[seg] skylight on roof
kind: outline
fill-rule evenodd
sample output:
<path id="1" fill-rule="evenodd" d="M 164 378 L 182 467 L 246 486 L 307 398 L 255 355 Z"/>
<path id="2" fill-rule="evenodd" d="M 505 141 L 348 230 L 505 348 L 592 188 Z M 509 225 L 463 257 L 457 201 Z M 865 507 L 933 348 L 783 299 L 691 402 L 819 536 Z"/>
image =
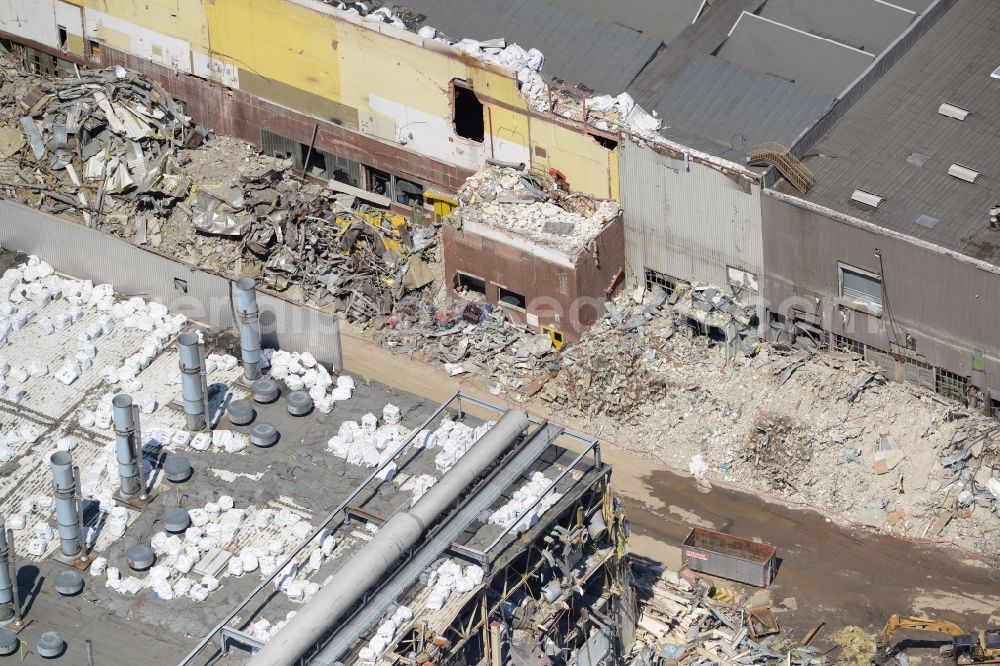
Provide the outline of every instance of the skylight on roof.
<path id="1" fill-rule="evenodd" d="M 917 217 L 916 222 L 917 224 L 928 228 L 932 228 L 937 225 L 940 220 L 937 218 L 927 215 L 921 215 Z"/>
<path id="2" fill-rule="evenodd" d="M 993 78 L 1000 79 L 1000 67 L 998 67 L 991 73 L 991 77 Z"/>
<path id="3" fill-rule="evenodd" d="M 884 202 L 884 198 L 878 195 L 859 189 L 852 192 L 851 199 L 856 202 L 869 206 L 873 208 L 877 208 Z"/>
<path id="4" fill-rule="evenodd" d="M 970 183 L 975 183 L 981 175 L 980 172 L 965 166 L 957 164 L 952 164 L 948 170 L 948 174 L 952 176 Z"/>
<path id="5" fill-rule="evenodd" d="M 947 103 L 942 103 L 938 109 L 938 113 L 944 116 L 954 118 L 963 122 L 969 116 L 970 112 L 963 108 Z"/>

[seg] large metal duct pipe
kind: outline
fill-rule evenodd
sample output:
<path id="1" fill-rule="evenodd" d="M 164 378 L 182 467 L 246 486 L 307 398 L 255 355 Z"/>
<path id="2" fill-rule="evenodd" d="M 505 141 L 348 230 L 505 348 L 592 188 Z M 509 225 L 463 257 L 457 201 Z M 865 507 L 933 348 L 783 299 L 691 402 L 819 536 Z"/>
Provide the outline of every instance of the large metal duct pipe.
<path id="1" fill-rule="evenodd" d="M 184 332 L 179 337 L 179 364 L 182 377 L 182 392 L 186 422 L 186 426 L 189 431 L 203 431 L 207 429 L 207 417 L 205 407 L 204 383 L 202 376 L 200 345 L 198 335 L 193 332 Z"/>
<path id="2" fill-rule="evenodd" d="M 427 491 L 410 511 L 393 515 L 366 545 L 349 559 L 311 601 L 260 650 L 248 661 L 248 666 L 291 666 L 332 628 L 357 601 L 389 571 L 402 555 L 412 547 L 424 533 L 479 475 L 501 456 L 530 424 L 525 412 L 512 410 L 503 416 L 458 462 L 441 480 Z"/>
<path id="3" fill-rule="evenodd" d="M 116 452 L 120 481 L 120 495 L 124 498 L 128 499 L 138 496 L 142 490 L 138 456 L 139 447 L 136 436 L 133 402 L 130 396 L 126 394 L 117 394 L 112 401 L 114 426 L 116 437 Z"/>
<path id="4" fill-rule="evenodd" d="M 76 494 L 76 485 L 72 457 L 67 451 L 57 451 L 50 457 L 55 485 L 54 501 L 57 515 L 58 529 L 61 545 L 61 560 L 73 560 L 79 557 L 82 551 L 82 539 Z"/>
<path id="5" fill-rule="evenodd" d="M 260 360 L 261 339 L 258 319 L 259 313 L 254 279 L 250 277 L 243 277 L 236 282 L 237 307 L 240 324 L 241 355 L 244 367 L 244 378 L 252 381 L 261 377 Z"/>
<path id="6" fill-rule="evenodd" d="M 14 611 L 12 605 L 14 599 L 12 582 L 10 572 L 10 555 L 6 529 L 3 518 L 0 516 L 0 625 L 5 625 L 14 620 Z"/>

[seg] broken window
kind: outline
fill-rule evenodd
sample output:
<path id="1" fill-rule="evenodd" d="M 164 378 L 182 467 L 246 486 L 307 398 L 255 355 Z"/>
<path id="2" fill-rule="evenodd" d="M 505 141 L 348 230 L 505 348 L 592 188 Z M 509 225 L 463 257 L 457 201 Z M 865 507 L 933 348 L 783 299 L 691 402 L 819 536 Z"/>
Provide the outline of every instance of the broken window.
<path id="1" fill-rule="evenodd" d="M 667 295 L 671 295 L 676 288 L 678 280 L 670 276 L 658 272 L 648 268 L 645 268 L 645 286 L 648 291 L 653 291 L 656 287 L 660 287 Z"/>
<path id="2" fill-rule="evenodd" d="M 498 301 L 502 304 L 521 310 L 526 310 L 526 300 L 524 296 L 498 285 Z"/>
<path id="3" fill-rule="evenodd" d="M 836 350 L 853 353 L 862 356 L 864 355 L 866 346 L 862 343 L 838 334 L 833 334 L 833 345 Z"/>
<path id="4" fill-rule="evenodd" d="M 471 87 L 457 80 L 453 80 L 452 85 L 454 108 L 453 121 L 456 133 L 461 137 L 483 143 L 485 135 L 484 112 L 483 104 L 479 101 Z"/>
<path id="5" fill-rule="evenodd" d="M 68 33 L 66 27 L 59 25 L 58 28 L 58 36 L 59 46 L 64 52 L 68 50 Z"/>
<path id="6" fill-rule="evenodd" d="M 88 40 L 88 53 L 91 60 L 99 62 L 102 60 L 101 46 L 99 42 L 95 40 Z"/>
<path id="7" fill-rule="evenodd" d="M 260 129 L 261 141 L 261 150 L 264 154 L 281 159 L 288 159 L 293 158 L 296 152 L 297 142 L 264 129 Z"/>
<path id="8" fill-rule="evenodd" d="M 371 192 L 392 198 L 392 176 L 388 173 L 365 165 L 364 169 L 365 173 L 365 189 Z"/>
<path id="9" fill-rule="evenodd" d="M 842 263 L 839 265 L 840 277 L 840 295 L 855 302 L 865 305 L 873 306 L 880 310 L 883 302 L 882 280 L 880 275 Z"/>
<path id="10" fill-rule="evenodd" d="M 361 165 L 356 161 L 336 155 L 326 151 L 322 151 L 327 167 L 327 177 L 335 181 L 349 185 L 353 187 L 361 187 Z"/>
<path id="11" fill-rule="evenodd" d="M 327 168 L 325 157 L 322 152 L 314 149 L 310 150 L 310 146 L 303 144 L 299 144 L 301 155 L 302 170 L 304 174 L 320 178 L 326 176 Z"/>
<path id="12" fill-rule="evenodd" d="M 965 401 L 967 396 L 968 382 L 967 378 L 941 368 L 935 368 L 935 390 L 939 394 L 957 401 Z"/>
<path id="13" fill-rule="evenodd" d="M 463 290 L 475 293 L 485 297 L 486 295 L 486 285 L 485 280 L 462 272 L 456 272 L 453 283 L 456 290 Z"/>
<path id="14" fill-rule="evenodd" d="M 409 207 L 422 206 L 424 201 L 423 194 L 424 189 L 423 186 L 397 177 L 394 181 L 395 200 L 398 204 Z"/>

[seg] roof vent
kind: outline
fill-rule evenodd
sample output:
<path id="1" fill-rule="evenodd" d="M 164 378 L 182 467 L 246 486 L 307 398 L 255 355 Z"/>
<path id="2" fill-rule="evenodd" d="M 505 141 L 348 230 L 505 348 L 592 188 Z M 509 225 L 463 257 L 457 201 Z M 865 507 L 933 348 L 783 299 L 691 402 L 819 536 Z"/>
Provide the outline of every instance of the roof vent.
<path id="1" fill-rule="evenodd" d="M 970 183 L 975 183 L 981 175 L 979 172 L 967 167 L 957 164 L 952 164 L 948 170 L 948 174 L 952 176 Z"/>
<path id="2" fill-rule="evenodd" d="M 884 197 L 858 189 L 853 192 L 851 199 L 856 202 L 869 206 L 873 208 L 878 208 L 884 201 Z"/>
<path id="3" fill-rule="evenodd" d="M 970 113 L 969 111 L 960 107 L 947 103 L 942 103 L 938 109 L 938 113 L 944 116 L 954 118 L 960 121 L 966 120 Z"/>

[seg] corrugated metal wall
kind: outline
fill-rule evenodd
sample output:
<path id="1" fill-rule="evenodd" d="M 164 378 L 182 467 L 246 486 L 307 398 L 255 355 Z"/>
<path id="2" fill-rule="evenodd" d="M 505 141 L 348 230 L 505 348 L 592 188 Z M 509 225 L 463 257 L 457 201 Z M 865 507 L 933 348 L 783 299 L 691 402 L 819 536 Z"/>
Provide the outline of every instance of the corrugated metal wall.
<path id="1" fill-rule="evenodd" d="M 1000 329 L 1000 310 L 996 306 L 996 294 L 1000 292 L 1000 275 L 939 249 L 935 249 L 873 227 L 855 225 L 795 204 L 770 192 L 763 197 L 764 229 L 767 240 L 765 256 L 768 269 L 764 285 L 771 311 L 785 314 L 794 308 L 821 317 L 825 329 L 882 351 L 894 352 L 895 345 L 905 345 L 907 334 L 912 338 L 914 351 L 928 364 L 971 378 L 976 385 L 991 388 L 1000 400 L 1000 349 L 996 332 Z M 838 268 L 841 262 L 883 275 L 884 307 L 881 317 L 857 312 L 840 295 Z M 985 366 L 984 371 L 975 370 L 973 360 L 981 350 Z M 920 382 L 929 383 L 925 373 Z"/>
<path id="2" fill-rule="evenodd" d="M 646 268 L 681 279 L 704 282 L 723 287 L 727 285 L 727 265 L 753 273 L 760 280 L 763 272 L 760 191 L 755 185 L 749 194 L 726 176 L 709 167 L 690 161 L 686 169 L 684 161 L 663 156 L 646 147 L 625 139 L 620 150 L 621 195 L 625 218 L 626 259 L 629 284 L 641 284 Z M 744 291 L 741 296 L 744 303 L 762 307 L 762 295 Z"/>
<path id="3" fill-rule="evenodd" d="M 54 266 L 59 272 L 95 282 L 112 284 L 123 297 L 137 296 L 163 303 L 171 310 L 218 329 L 234 328 L 235 324 L 231 282 L 227 278 L 199 270 L 134 246 L 122 240 L 45 213 L 10 202 L 0 201 L 0 247 L 39 256 Z M 342 355 L 338 320 L 330 315 L 262 293 L 259 297 L 260 319 L 265 346 L 312 353 L 316 358 L 338 370 L 342 368 Z"/>

